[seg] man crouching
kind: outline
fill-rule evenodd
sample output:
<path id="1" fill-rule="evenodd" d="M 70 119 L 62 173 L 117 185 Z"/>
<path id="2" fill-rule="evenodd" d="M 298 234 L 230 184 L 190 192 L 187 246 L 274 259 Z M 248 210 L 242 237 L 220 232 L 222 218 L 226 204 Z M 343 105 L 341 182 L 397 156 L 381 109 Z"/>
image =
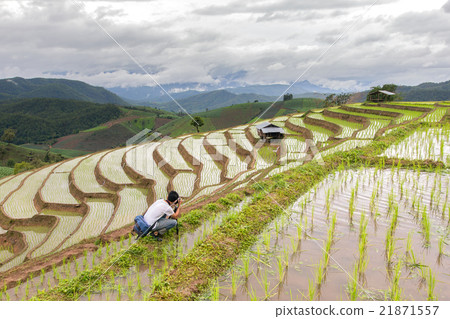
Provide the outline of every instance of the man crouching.
<path id="1" fill-rule="evenodd" d="M 171 191 L 168 195 L 167 200 L 160 199 L 154 202 L 147 210 L 144 215 L 144 219 L 146 223 L 150 226 L 154 225 L 150 233 L 150 235 L 156 238 L 160 241 L 161 239 L 157 235 L 162 235 L 170 229 L 177 225 L 177 220 L 180 215 L 182 201 L 177 192 Z"/>

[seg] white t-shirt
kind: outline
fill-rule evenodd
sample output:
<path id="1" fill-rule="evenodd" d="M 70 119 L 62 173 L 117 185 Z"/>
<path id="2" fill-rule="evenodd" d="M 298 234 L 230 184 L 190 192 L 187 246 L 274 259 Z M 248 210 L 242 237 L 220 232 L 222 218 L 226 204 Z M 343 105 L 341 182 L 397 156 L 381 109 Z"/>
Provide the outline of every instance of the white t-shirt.
<path id="1" fill-rule="evenodd" d="M 146 223 L 150 226 L 151 226 L 160 218 L 165 215 L 171 216 L 169 215 L 175 214 L 173 210 L 167 202 L 163 199 L 158 199 L 160 200 L 155 201 L 148 209 L 144 215 L 144 219 Z"/>

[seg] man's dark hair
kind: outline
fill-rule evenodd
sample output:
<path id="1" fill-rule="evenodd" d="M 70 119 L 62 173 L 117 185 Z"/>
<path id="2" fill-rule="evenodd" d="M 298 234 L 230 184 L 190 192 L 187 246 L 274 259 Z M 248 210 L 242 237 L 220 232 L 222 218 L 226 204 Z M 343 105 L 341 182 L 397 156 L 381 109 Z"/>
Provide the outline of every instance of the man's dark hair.
<path id="1" fill-rule="evenodd" d="M 179 196 L 177 192 L 175 191 L 171 191 L 168 196 L 168 201 L 170 202 L 174 202 L 178 200 Z"/>

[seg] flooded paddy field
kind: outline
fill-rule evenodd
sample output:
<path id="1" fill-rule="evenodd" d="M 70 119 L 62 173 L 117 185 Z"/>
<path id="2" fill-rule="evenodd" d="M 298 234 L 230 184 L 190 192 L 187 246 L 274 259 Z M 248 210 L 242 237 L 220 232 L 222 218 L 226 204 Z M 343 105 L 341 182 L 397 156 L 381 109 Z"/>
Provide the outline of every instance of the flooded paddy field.
<path id="1" fill-rule="evenodd" d="M 447 288 L 450 282 L 449 237 L 450 206 L 448 200 L 449 175 L 441 172 L 432 173 L 393 169 L 364 169 L 341 171 L 331 175 L 308 193 L 298 199 L 292 207 L 286 208 L 286 213 L 271 224 L 252 248 L 236 262 L 233 268 L 213 285 L 205 299 L 217 300 L 450 300 L 450 293 Z"/>
<path id="2" fill-rule="evenodd" d="M 424 128 L 417 131 L 401 142 L 388 148 L 383 155 L 388 157 L 415 160 L 431 160 L 443 162 L 446 166 L 450 165 L 450 127 L 448 124 L 439 128 Z"/>

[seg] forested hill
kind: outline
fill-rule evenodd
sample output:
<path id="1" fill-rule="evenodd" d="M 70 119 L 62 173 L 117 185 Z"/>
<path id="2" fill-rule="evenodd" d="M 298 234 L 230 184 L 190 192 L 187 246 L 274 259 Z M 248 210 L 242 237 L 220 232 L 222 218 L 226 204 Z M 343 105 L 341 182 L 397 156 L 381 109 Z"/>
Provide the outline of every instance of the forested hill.
<path id="1" fill-rule="evenodd" d="M 0 133 L 9 128 L 16 130 L 16 138 L 12 142 L 16 144 L 29 143 L 37 143 L 78 132 L 78 131 L 91 128 L 119 117 L 122 113 L 118 106 L 110 104 L 103 104 L 61 99 L 36 98 L 13 101 L 6 101 L 0 102 Z"/>
<path id="2" fill-rule="evenodd" d="M 95 87 L 83 82 L 63 79 L 55 79 L 39 78 L 27 79 L 17 77 L 13 78 L 0 80 L 0 100 L 8 100 L 24 98 L 55 98 L 76 100 L 85 101 L 96 103 L 108 103 L 122 105 L 128 105 L 125 101 L 115 94 L 101 87 Z"/>
<path id="3" fill-rule="evenodd" d="M 398 86 L 396 92 L 402 101 L 443 101 L 450 100 L 450 81 L 437 83 L 429 82 L 422 83 L 416 86 Z M 364 91 L 355 94 L 350 102 L 357 103 L 364 102 L 366 98 L 369 91 Z"/>
<path id="4" fill-rule="evenodd" d="M 417 86 L 401 86 L 396 90 L 402 96 L 404 101 L 435 101 L 450 100 L 450 80 L 445 82 L 437 83 L 433 83 L 429 82 L 423 83 Z"/>

